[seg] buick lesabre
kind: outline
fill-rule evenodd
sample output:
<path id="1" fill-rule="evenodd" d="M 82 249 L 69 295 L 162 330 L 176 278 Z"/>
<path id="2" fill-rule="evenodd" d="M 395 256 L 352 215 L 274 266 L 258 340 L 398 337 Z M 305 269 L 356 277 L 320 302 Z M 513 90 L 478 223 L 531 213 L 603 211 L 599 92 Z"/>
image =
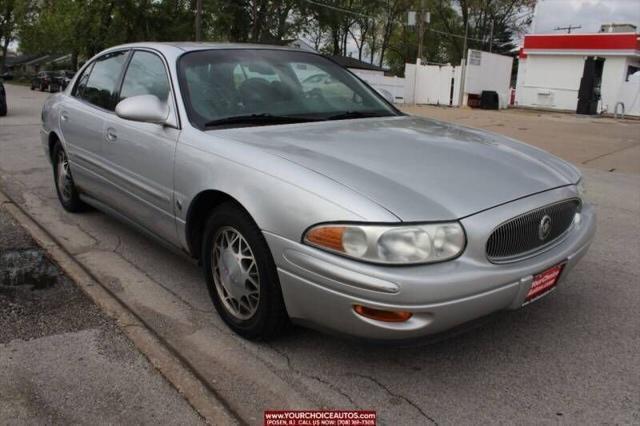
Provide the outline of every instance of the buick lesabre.
<path id="1" fill-rule="evenodd" d="M 587 250 L 595 231 L 594 209 L 583 199 L 581 174 L 574 166 L 543 151 L 500 135 L 404 114 L 349 71 L 321 55 L 288 48 L 229 44 L 145 43 L 112 47 L 89 60 L 63 92 L 49 97 L 43 108 L 42 144 L 52 164 L 56 191 L 64 209 L 78 213 L 88 204 L 113 215 L 199 260 L 216 310 L 229 327 L 246 338 L 267 339 L 277 335 L 291 322 L 373 340 L 413 339 L 447 330 L 495 312 L 520 308 L 555 290 Z"/>

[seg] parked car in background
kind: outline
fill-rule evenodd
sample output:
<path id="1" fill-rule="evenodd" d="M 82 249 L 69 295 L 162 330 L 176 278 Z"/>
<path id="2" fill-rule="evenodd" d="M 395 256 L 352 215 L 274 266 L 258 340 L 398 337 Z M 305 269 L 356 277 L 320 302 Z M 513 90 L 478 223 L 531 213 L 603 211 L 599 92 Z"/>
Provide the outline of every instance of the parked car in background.
<path id="1" fill-rule="evenodd" d="M 56 74 L 54 71 L 42 71 L 32 78 L 31 83 L 31 90 L 39 89 L 41 91 L 48 91 L 53 92 L 56 90 L 52 90 L 56 87 L 52 84 L 54 78 Z"/>
<path id="2" fill-rule="evenodd" d="M 13 80 L 14 76 L 13 75 L 10 71 L 5 71 L 4 73 L 0 74 L 0 79 L 7 81 Z"/>
<path id="3" fill-rule="evenodd" d="M 95 56 L 80 70 L 69 91 L 48 97 L 42 109 L 41 143 L 52 165 L 57 196 L 65 210 L 78 213 L 86 202 L 199 259 L 214 306 L 228 326 L 243 337 L 267 339 L 280 333 L 290 321 L 375 340 L 413 339 L 444 331 L 498 311 L 518 309 L 548 294 L 556 288 L 587 251 L 596 229 L 594 208 L 583 199 L 582 175 L 576 167 L 539 149 L 493 133 L 404 114 L 349 71 L 320 54 L 282 47 L 196 43 L 140 43 L 114 47 Z"/>
<path id="4" fill-rule="evenodd" d="M 7 113 L 7 105 L 6 92 L 3 83 L 2 79 L 0 79 L 0 116 L 5 116 Z"/>
<path id="5" fill-rule="evenodd" d="M 53 78 L 52 83 L 53 88 L 53 92 L 65 90 L 71 80 L 72 80 L 75 73 L 74 71 L 65 70 L 61 70 L 56 72 Z"/>

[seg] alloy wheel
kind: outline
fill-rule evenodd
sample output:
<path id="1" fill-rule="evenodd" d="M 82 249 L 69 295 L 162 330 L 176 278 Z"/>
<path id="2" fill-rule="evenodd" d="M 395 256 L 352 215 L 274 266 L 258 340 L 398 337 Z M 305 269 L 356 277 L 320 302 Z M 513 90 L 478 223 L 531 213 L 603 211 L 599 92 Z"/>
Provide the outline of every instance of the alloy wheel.
<path id="1" fill-rule="evenodd" d="M 239 231 L 229 226 L 224 226 L 214 234 L 211 266 L 216 290 L 224 307 L 231 315 L 240 320 L 250 319 L 257 311 L 260 298 L 260 279 L 257 263 L 251 247 Z"/>
<path id="2" fill-rule="evenodd" d="M 71 174 L 67 157 L 63 150 L 59 150 L 58 154 L 56 171 L 57 173 L 57 183 L 59 192 L 61 196 L 65 202 L 71 202 L 73 195 L 73 182 Z"/>

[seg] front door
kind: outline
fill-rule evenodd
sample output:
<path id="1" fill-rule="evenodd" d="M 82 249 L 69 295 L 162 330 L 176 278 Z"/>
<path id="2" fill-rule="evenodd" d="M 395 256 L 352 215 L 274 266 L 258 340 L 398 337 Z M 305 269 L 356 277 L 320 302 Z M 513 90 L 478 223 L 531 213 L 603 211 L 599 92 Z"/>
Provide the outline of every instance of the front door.
<path id="1" fill-rule="evenodd" d="M 176 242 L 175 216 L 173 206 L 173 163 L 176 146 L 180 131 L 174 126 L 132 121 L 123 119 L 114 115 L 105 124 L 105 156 L 109 164 L 109 180 L 112 186 L 112 204 L 116 205 L 120 212 L 155 234 L 170 242 Z M 169 103 L 173 121 L 177 123 L 173 99 L 166 68 L 162 58 L 154 52 L 142 50 L 135 50 L 125 72 L 118 100 L 140 95 L 154 95 L 163 101 Z"/>
<path id="2" fill-rule="evenodd" d="M 578 95 L 577 113 L 579 114 L 592 115 L 597 114 L 597 106 L 601 96 L 600 90 L 604 63 L 605 59 L 603 58 L 588 57 L 585 61 L 582 78 L 581 79 Z"/>
<path id="3" fill-rule="evenodd" d="M 106 54 L 97 59 L 83 70 L 72 92 L 72 96 L 61 105 L 60 116 L 60 126 L 66 150 L 70 160 L 74 181 L 81 191 L 95 198 L 102 199 L 107 195 L 107 188 L 105 184 L 105 178 L 106 168 L 104 154 L 104 132 L 105 120 L 113 114 L 113 98 L 128 52 L 125 50 Z"/>

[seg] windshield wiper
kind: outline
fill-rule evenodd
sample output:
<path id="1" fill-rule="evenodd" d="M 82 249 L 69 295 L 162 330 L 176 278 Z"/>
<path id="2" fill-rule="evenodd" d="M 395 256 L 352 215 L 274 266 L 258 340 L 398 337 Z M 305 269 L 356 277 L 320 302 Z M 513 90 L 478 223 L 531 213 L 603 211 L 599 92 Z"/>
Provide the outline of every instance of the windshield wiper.
<path id="1" fill-rule="evenodd" d="M 313 121 L 317 121 L 319 119 L 300 116 L 274 115 L 269 113 L 260 113 L 256 114 L 250 114 L 233 116 L 212 120 L 204 124 L 205 127 L 211 127 L 238 124 L 254 124 L 258 125 L 275 124 L 299 123 Z"/>
<path id="2" fill-rule="evenodd" d="M 392 115 L 386 112 L 364 111 L 345 111 L 340 113 L 326 117 L 327 120 L 336 120 L 353 119 L 360 118 L 381 117 L 386 117 Z"/>

